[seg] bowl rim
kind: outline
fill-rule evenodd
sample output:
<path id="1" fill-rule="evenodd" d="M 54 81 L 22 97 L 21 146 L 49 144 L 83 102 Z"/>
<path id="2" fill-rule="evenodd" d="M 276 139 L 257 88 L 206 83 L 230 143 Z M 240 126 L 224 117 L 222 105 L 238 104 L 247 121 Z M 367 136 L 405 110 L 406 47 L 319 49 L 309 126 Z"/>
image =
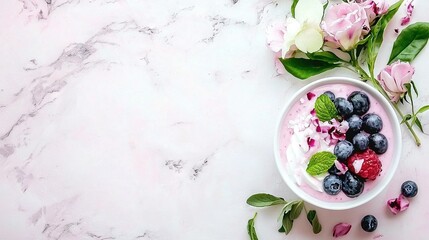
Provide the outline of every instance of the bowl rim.
<path id="1" fill-rule="evenodd" d="M 283 107 L 276 125 L 276 132 L 274 140 L 274 149 L 276 165 L 279 172 L 283 180 L 290 189 L 300 198 L 313 205 L 324 209 L 333 210 L 343 210 L 355 208 L 368 202 L 381 193 L 387 186 L 390 182 L 397 169 L 401 155 L 402 149 L 402 145 L 400 140 L 402 135 L 398 118 L 390 102 L 379 92 L 373 87 L 359 80 L 353 78 L 340 76 L 338 77 L 328 77 L 319 79 L 299 89 L 286 103 Z M 286 114 L 297 100 L 306 92 L 317 87 L 335 83 L 343 83 L 352 85 L 358 87 L 367 92 L 383 106 L 386 113 L 392 124 L 393 136 L 395 149 L 392 155 L 393 157 L 390 163 L 390 171 L 386 173 L 381 181 L 375 185 L 373 189 L 365 194 L 365 197 L 359 197 L 343 202 L 325 202 L 310 195 L 304 191 L 289 177 L 287 173 L 283 168 L 282 163 L 282 159 L 280 155 L 280 141 L 282 124 Z"/>

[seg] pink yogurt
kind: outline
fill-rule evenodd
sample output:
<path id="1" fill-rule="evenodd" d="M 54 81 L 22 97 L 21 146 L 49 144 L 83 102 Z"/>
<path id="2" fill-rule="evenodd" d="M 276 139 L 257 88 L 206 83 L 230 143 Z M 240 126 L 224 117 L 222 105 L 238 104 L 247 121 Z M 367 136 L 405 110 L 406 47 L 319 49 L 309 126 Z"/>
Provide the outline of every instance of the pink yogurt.
<path id="1" fill-rule="evenodd" d="M 290 109 L 290 110 L 286 115 L 282 123 L 280 141 L 280 153 L 284 168 L 288 168 L 288 160 L 286 156 L 286 151 L 291 139 L 293 132 L 289 127 L 289 121 L 295 119 L 299 116 L 308 115 L 313 108 L 317 97 L 324 93 L 326 91 L 332 91 L 336 97 L 342 97 L 346 98 L 354 91 L 361 91 L 366 93 L 370 100 L 370 108 L 368 113 L 376 113 L 383 119 L 383 128 L 380 133 L 385 135 L 389 144 L 388 150 L 383 155 L 378 155 L 380 160 L 382 163 L 382 169 L 388 169 L 390 165 L 390 162 L 393 157 L 394 148 L 393 143 L 393 128 L 391 120 L 387 117 L 387 113 L 377 101 L 367 92 L 359 88 L 349 84 L 342 84 L 332 84 L 316 87 L 310 91 L 317 96 L 308 101 L 306 93 L 302 96 L 300 101 L 296 102 Z M 337 195 L 333 196 L 326 193 L 315 190 L 309 186 L 303 181 L 300 186 L 306 193 L 314 197 L 323 201 L 333 202 L 344 201 L 348 201 L 354 199 L 347 197 L 342 191 Z M 361 196 L 372 189 L 384 176 L 383 170 L 377 180 L 365 182 L 364 190 Z M 323 180 L 319 183 L 322 184 Z"/>

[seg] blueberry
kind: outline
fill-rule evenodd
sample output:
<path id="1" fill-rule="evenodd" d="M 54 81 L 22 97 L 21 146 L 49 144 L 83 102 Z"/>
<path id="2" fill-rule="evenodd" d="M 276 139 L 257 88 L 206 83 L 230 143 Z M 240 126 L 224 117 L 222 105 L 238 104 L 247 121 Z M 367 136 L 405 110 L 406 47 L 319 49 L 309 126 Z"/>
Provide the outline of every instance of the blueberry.
<path id="1" fill-rule="evenodd" d="M 337 168 L 334 163 L 328 170 L 328 173 L 331 174 L 338 175 L 340 174 L 340 170 L 338 169 Z"/>
<path id="2" fill-rule="evenodd" d="M 361 221 L 361 226 L 363 230 L 367 232 L 371 232 L 375 231 L 378 225 L 378 222 L 376 218 L 372 215 L 367 215 L 363 217 Z"/>
<path id="3" fill-rule="evenodd" d="M 388 148 L 388 141 L 386 137 L 382 134 L 380 133 L 376 133 L 369 136 L 369 148 L 371 149 L 378 154 L 382 154 L 386 152 Z"/>
<path id="4" fill-rule="evenodd" d="M 334 101 L 335 99 L 335 94 L 331 91 L 325 91 L 324 94 L 325 94 L 329 97 L 331 101 Z"/>
<path id="5" fill-rule="evenodd" d="M 339 176 L 335 175 L 329 175 L 324 178 L 323 183 L 324 190 L 327 194 L 332 195 L 337 195 L 341 190 L 342 181 L 341 180 Z"/>
<path id="6" fill-rule="evenodd" d="M 383 127 L 383 122 L 380 116 L 374 113 L 369 113 L 362 117 L 363 123 L 363 130 L 366 132 L 371 134 L 380 132 Z"/>
<path id="7" fill-rule="evenodd" d="M 353 115 L 346 120 L 348 122 L 349 126 L 348 132 L 352 133 L 350 134 L 355 134 L 361 131 L 362 126 L 363 122 L 361 118 L 357 115 Z"/>
<path id="8" fill-rule="evenodd" d="M 416 196 L 418 192 L 418 188 L 416 183 L 413 181 L 409 181 L 411 180 L 404 182 L 401 187 L 401 192 L 403 196 L 408 197 L 414 197 Z"/>
<path id="9" fill-rule="evenodd" d="M 334 148 L 334 153 L 339 161 L 344 161 L 349 157 L 351 156 L 354 150 L 352 143 L 346 140 L 342 140 L 338 142 Z"/>
<path id="10" fill-rule="evenodd" d="M 345 98 L 339 97 L 340 98 L 336 98 L 334 101 L 335 106 L 338 112 L 341 116 L 346 118 L 353 114 L 353 107 L 352 103 L 346 100 Z"/>
<path id="11" fill-rule="evenodd" d="M 342 176 L 342 190 L 345 194 L 347 196 L 351 198 L 357 197 L 358 196 L 362 193 L 364 188 L 364 184 L 363 180 L 358 177 L 354 176 L 353 174 L 348 171 L 343 175 Z"/>
<path id="12" fill-rule="evenodd" d="M 353 141 L 353 146 L 356 152 L 357 151 L 364 151 L 368 148 L 369 142 L 368 136 L 366 134 L 362 133 L 357 133 L 353 138 L 352 143 Z"/>
<path id="13" fill-rule="evenodd" d="M 370 101 L 368 96 L 364 93 L 360 91 L 355 91 L 351 93 L 347 99 L 347 100 L 351 102 L 353 106 L 353 110 L 355 114 L 359 115 L 363 115 L 364 114 L 369 110 L 370 106 Z"/>

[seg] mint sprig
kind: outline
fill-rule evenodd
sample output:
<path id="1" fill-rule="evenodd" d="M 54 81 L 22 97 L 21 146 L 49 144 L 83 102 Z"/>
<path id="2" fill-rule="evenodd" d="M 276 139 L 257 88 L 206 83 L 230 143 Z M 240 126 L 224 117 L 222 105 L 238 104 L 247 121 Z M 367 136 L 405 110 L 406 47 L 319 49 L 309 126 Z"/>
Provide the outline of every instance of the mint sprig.
<path id="1" fill-rule="evenodd" d="M 326 94 L 322 94 L 316 99 L 315 106 L 316 115 L 319 119 L 320 121 L 325 122 L 337 117 L 338 113 L 334 103 L 331 100 Z"/>
<path id="2" fill-rule="evenodd" d="M 286 201 L 282 198 L 278 197 L 268 194 L 263 193 L 259 193 L 253 195 L 248 198 L 246 202 L 250 205 L 256 207 L 265 207 L 272 206 L 280 204 L 284 204 L 281 211 L 279 216 L 278 221 L 281 222 L 281 227 L 278 231 L 287 235 L 291 231 L 293 227 L 293 223 L 300 215 L 303 209 L 306 210 L 307 218 L 312 226 L 313 233 L 316 234 L 320 232 L 322 228 L 318 220 L 315 210 L 310 210 L 308 213 L 304 205 L 304 201 L 300 200 L 290 201 Z M 254 217 L 248 221 L 247 228 L 250 240 L 258 240 L 254 226 L 254 221 L 256 217 L 256 213 Z"/>
<path id="3" fill-rule="evenodd" d="M 307 173 L 308 173 L 313 176 L 321 174 L 327 172 L 329 168 L 333 165 L 335 160 L 337 159 L 335 155 L 332 153 L 328 151 L 323 151 L 316 153 L 311 157 L 306 169 Z"/>

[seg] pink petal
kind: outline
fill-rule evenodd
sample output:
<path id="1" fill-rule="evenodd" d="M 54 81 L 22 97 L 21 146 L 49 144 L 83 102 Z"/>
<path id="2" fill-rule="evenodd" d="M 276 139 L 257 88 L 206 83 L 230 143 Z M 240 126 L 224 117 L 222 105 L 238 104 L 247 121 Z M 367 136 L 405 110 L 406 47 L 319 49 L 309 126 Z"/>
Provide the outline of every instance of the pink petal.
<path id="1" fill-rule="evenodd" d="M 307 143 L 309 147 L 310 148 L 315 147 L 316 142 L 315 139 L 313 139 L 309 137 L 307 139 Z"/>
<path id="2" fill-rule="evenodd" d="M 338 224 L 334 226 L 333 231 L 333 237 L 337 238 L 342 236 L 347 235 L 350 230 L 352 226 L 350 224 L 346 223 L 338 223 Z"/>
<path id="3" fill-rule="evenodd" d="M 314 116 L 316 115 L 315 109 L 313 108 L 310 112 L 311 115 Z"/>
<path id="4" fill-rule="evenodd" d="M 310 92 L 307 93 L 307 98 L 308 100 L 312 100 L 316 95 L 314 93 Z"/>
<path id="5" fill-rule="evenodd" d="M 401 26 L 407 25 L 410 22 L 412 14 L 413 14 L 414 7 L 413 2 L 415 0 L 412 0 L 407 6 L 407 15 L 401 19 Z"/>
<path id="6" fill-rule="evenodd" d="M 407 209 L 408 209 L 410 203 L 408 199 L 401 194 L 400 194 L 398 198 L 393 199 L 389 199 L 387 202 L 388 207 L 392 213 L 396 215 L 397 214 L 400 212 L 404 211 Z"/>
<path id="7" fill-rule="evenodd" d="M 337 160 L 335 160 L 334 163 L 336 167 L 341 173 L 342 174 L 346 174 L 344 173 L 348 171 L 348 167 L 343 163 L 342 163 Z"/>

